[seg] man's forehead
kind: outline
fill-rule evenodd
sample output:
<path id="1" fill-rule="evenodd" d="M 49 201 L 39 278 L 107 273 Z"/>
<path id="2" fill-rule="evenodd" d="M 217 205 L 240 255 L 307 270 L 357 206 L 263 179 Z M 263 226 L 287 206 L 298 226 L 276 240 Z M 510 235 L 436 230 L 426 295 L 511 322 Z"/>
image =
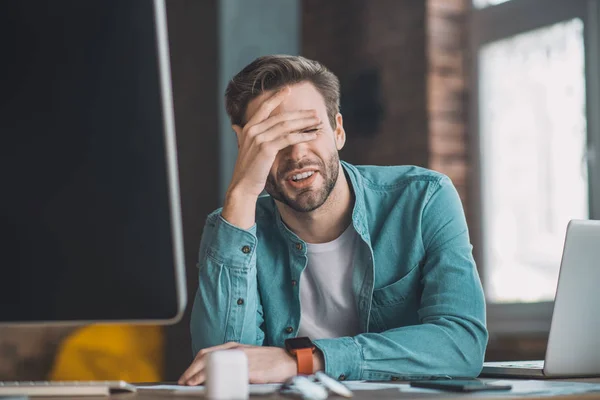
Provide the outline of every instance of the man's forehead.
<path id="1" fill-rule="evenodd" d="M 321 109 L 325 110 L 325 106 L 323 97 L 314 86 L 309 82 L 305 82 L 298 84 L 290 85 L 291 92 L 284 100 L 270 115 L 276 115 L 283 112 L 312 109 Z M 271 97 L 276 91 L 267 91 L 262 93 L 251 101 L 248 105 L 246 112 L 246 121 L 255 113 L 263 102 Z"/>

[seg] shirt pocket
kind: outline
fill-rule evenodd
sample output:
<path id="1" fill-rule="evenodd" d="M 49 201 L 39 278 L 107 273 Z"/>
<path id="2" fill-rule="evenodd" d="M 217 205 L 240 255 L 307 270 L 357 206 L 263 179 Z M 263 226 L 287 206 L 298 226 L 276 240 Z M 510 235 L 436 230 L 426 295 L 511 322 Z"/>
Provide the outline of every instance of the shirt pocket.
<path id="1" fill-rule="evenodd" d="M 420 280 L 421 276 L 419 265 L 418 263 L 404 276 L 399 280 L 381 288 L 375 289 L 373 293 L 372 311 L 381 328 L 385 330 L 403 326 L 418 324 L 418 310 L 420 302 L 421 286 Z"/>

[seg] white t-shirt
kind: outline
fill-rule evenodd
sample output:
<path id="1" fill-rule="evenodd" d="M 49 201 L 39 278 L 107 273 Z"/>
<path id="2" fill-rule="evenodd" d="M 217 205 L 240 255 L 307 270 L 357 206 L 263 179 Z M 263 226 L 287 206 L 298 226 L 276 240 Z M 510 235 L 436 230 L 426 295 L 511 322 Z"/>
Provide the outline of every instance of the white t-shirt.
<path id="1" fill-rule="evenodd" d="M 331 242 L 319 244 L 307 244 L 307 251 L 308 263 L 300 278 L 301 317 L 298 336 L 307 336 L 312 339 L 333 338 L 345 336 L 356 336 L 359 332 L 359 323 L 354 294 L 352 288 L 353 259 L 355 246 L 358 236 L 355 230 L 351 224 L 341 236 Z"/>

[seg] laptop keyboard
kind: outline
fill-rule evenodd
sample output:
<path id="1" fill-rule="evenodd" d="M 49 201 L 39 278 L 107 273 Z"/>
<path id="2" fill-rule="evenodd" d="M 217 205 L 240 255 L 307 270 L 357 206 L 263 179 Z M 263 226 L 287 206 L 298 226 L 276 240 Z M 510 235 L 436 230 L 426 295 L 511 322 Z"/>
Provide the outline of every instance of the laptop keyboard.
<path id="1" fill-rule="evenodd" d="M 33 396 L 106 396 L 115 392 L 135 392 L 136 388 L 132 385 L 122 381 L 0 381 L 0 396 L 14 396 L 18 395 Z"/>

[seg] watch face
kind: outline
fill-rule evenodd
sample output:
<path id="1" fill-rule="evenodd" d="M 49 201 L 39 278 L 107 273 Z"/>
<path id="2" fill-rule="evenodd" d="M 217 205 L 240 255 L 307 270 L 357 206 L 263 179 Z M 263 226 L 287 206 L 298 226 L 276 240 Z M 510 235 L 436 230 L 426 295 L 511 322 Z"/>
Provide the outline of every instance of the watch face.
<path id="1" fill-rule="evenodd" d="M 285 342 L 287 348 L 291 350 L 294 350 L 306 348 L 312 348 L 313 344 L 311 340 L 307 337 L 298 337 L 300 338 L 287 339 Z"/>

